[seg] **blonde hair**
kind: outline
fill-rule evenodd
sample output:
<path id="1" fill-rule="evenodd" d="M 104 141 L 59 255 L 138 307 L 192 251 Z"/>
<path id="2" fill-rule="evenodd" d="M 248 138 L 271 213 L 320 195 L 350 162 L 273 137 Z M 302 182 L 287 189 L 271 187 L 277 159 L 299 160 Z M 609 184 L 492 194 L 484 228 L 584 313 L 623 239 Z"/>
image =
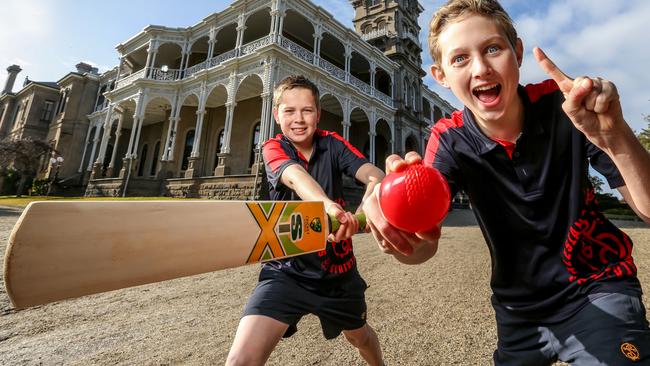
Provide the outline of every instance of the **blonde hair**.
<path id="1" fill-rule="evenodd" d="M 441 66 L 441 50 L 438 43 L 439 36 L 447 25 L 467 15 L 472 14 L 486 17 L 494 21 L 504 32 L 513 49 L 516 49 L 517 39 L 517 33 L 512 20 L 508 14 L 496 0 L 449 0 L 445 5 L 438 9 L 430 22 L 428 42 L 431 56 L 435 64 Z"/>
<path id="2" fill-rule="evenodd" d="M 317 86 L 303 75 L 292 75 L 285 78 L 278 83 L 275 88 L 273 94 L 273 107 L 276 108 L 279 106 L 282 95 L 286 90 L 290 90 L 296 88 L 302 88 L 307 89 L 311 91 L 314 97 L 315 103 L 318 110 L 320 110 L 320 94 Z"/>

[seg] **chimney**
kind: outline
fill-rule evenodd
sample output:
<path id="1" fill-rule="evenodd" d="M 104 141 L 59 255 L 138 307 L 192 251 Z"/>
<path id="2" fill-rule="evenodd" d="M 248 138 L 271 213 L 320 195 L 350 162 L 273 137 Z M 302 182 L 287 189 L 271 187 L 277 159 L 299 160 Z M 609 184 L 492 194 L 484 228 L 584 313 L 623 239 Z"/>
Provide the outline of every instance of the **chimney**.
<path id="1" fill-rule="evenodd" d="M 22 69 L 17 65 L 11 65 L 6 69 L 8 73 L 4 88 L 2 93 L 4 94 L 11 93 L 12 92 L 17 75 Z"/>
<path id="2" fill-rule="evenodd" d="M 81 62 L 76 65 L 77 72 L 81 74 L 90 73 L 92 70 L 92 66 L 86 63 L 82 62 Z"/>

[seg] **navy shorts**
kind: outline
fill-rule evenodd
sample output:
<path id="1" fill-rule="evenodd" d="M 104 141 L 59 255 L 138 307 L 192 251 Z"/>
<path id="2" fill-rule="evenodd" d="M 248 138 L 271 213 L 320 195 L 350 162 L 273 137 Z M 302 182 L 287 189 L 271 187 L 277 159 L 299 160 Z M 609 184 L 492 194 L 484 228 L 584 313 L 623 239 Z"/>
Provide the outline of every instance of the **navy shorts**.
<path id="1" fill-rule="evenodd" d="M 590 302 L 563 322 L 550 323 L 525 321 L 511 316 L 501 308 L 495 306 L 497 322 L 498 344 L 494 357 L 494 365 L 524 365 L 528 366 L 543 365 L 547 366 L 558 360 L 569 363 L 573 366 L 594 365 L 650 365 L 650 331 L 645 309 L 640 296 L 617 293 L 601 293 L 589 295 Z"/>
<path id="2" fill-rule="evenodd" d="M 366 312 L 365 291 L 367 286 L 364 280 L 356 273 L 321 291 L 302 285 L 297 279 L 279 271 L 262 271 L 259 281 L 245 307 L 243 316 L 252 315 L 262 315 L 267 316 L 289 325 L 283 337 L 289 337 L 297 331 L 297 324 L 303 316 L 310 313 L 315 315 L 319 318 L 325 339 L 335 339 L 343 330 L 352 330 L 360 328 L 366 324 Z"/>

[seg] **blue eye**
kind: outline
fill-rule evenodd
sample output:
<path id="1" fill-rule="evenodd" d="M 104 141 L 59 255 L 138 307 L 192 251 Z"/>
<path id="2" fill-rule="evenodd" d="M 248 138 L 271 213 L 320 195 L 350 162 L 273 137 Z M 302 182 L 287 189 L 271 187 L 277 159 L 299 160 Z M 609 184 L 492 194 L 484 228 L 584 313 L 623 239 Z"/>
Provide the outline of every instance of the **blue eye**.
<path id="1" fill-rule="evenodd" d="M 455 64 L 463 62 L 466 59 L 465 56 L 455 56 L 454 58 L 453 56 L 452 63 L 454 63 Z"/>
<path id="2" fill-rule="evenodd" d="M 489 46 L 487 49 L 487 53 L 496 53 L 500 48 L 498 46 L 494 45 L 493 46 Z"/>

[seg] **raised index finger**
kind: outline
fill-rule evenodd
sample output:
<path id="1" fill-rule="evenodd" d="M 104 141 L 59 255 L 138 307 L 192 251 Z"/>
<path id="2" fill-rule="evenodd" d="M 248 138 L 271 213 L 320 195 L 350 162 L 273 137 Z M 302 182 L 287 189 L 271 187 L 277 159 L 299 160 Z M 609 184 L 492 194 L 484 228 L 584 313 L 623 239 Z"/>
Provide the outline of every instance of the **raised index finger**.
<path id="1" fill-rule="evenodd" d="M 573 87 L 573 80 L 560 70 L 543 51 L 539 47 L 533 48 L 533 53 L 540 66 L 558 85 L 560 89 L 563 93 L 569 93 Z"/>

